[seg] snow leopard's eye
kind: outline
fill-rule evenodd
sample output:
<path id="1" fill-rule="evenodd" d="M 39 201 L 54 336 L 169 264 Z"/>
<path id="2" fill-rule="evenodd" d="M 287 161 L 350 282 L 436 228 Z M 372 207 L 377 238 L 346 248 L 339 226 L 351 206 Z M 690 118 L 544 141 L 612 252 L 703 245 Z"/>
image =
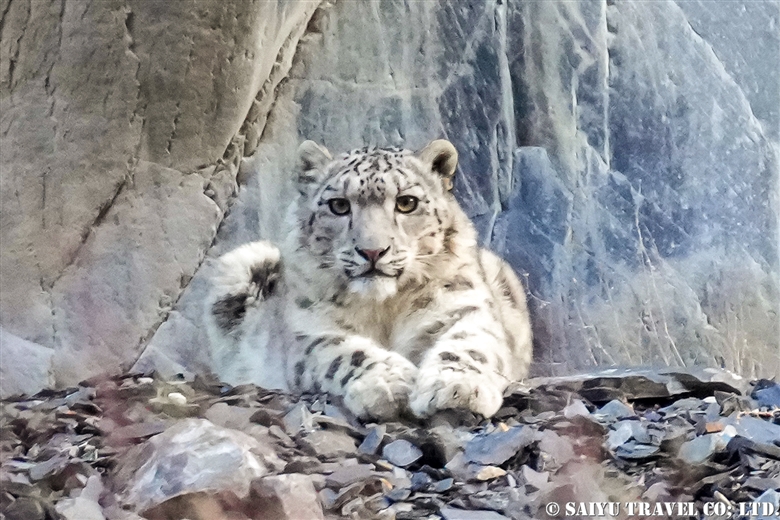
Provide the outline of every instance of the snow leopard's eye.
<path id="1" fill-rule="evenodd" d="M 347 199 L 341 198 L 334 198 L 329 200 L 328 201 L 328 205 L 331 211 L 336 215 L 342 216 L 350 213 L 351 208 L 350 203 Z"/>
<path id="2" fill-rule="evenodd" d="M 401 196 L 396 199 L 396 210 L 402 213 L 410 213 L 416 209 L 418 205 L 419 199 L 413 196 Z"/>

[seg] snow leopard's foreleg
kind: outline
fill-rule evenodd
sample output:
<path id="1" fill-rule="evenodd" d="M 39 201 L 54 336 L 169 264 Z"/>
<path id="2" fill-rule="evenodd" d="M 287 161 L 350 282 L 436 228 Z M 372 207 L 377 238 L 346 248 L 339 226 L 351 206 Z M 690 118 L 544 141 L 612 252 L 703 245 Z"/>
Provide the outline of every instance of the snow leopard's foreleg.
<path id="1" fill-rule="evenodd" d="M 295 324 L 295 346 L 289 354 L 288 365 L 290 386 L 302 392 L 324 392 L 343 397 L 345 405 L 359 418 L 383 420 L 394 418 L 408 408 L 409 398 L 418 368 L 407 359 L 397 353 L 386 350 L 373 340 L 337 326 L 318 323 L 318 316 L 299 313 L 291 322 Z"/>
<path id="2" fill-rule="evenodd" d="M 424 311 L 419 334 L 416 340 L 419 344 L 415 349 L 423 352 L 415 386 L 410 399 L 410 408 L 417 416 L 424 417 L 444 409 L 467 409 L 487 417 L 496 413 L 503 403 L 503 394 L 513 372 L 511 365 L 513 358 L 507 331 L 502 322 L 495 298 L 483 280 L 458 276 L 439 296 L 437 301 Z"/>

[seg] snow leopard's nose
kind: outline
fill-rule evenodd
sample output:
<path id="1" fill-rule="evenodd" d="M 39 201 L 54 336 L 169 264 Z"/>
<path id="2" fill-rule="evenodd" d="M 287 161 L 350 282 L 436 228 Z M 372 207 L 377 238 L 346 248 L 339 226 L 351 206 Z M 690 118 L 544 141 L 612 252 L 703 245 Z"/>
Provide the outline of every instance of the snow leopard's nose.
<path id="1" fill-rule="evenodd" d="M 389 251 L 390 247 L 383 249 L 362 249 L 355 247 L 356 252 L 362 257 L 367 260 L 374 264 L 383 256 Z"/>

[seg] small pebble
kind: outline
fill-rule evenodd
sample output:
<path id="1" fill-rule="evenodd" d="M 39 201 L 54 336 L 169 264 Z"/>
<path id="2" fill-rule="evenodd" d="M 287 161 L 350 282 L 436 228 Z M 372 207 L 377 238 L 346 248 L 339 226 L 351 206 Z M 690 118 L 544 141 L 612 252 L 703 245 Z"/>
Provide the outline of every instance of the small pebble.
<path id="1" fill-rule="evenodd" d="M 451 489 L 454 483 L 454 478 L 446 478 L 435 483 L 432 488 L 434 492 L 440 493 Z"/>
<path id="2" fill-rule="evenodd" d="M 170 402 L 179 406 L 185 406 L 187 403 L 187 398 L 182 394 L 178 392 L 173 392 L 168 394 L 168 399 Z"/>
<path id="3" fill-rule="evenodd" d="M 429 487 L 433 480 L 429 475 L 423 472 L 416 472 L 412 474 L 411 480 L 412 486 L 412 491 L 425 491 Z"/>
<path id="4" fill-rule="evenodd" d="M 479 471 L 476 476 L 477 480 L 482 481 L 491 480 L 495 478 L 500 477 L 506 474 L 505 470 L 499 467 L 491 466 L 487 466 Z"/>

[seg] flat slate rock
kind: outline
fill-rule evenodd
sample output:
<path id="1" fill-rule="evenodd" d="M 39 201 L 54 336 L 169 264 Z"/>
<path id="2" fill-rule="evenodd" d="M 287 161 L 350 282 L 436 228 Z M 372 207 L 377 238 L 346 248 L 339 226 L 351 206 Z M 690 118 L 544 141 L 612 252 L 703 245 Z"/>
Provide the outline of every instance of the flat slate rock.
<path id="1" fill-rule="evenodd" d="M 301 445 L 307 453 L 324 458 L 329 459 L 337 458 L 349 455 L 354 455 L 357 446 L 353 438 L 346 434 L 340 431 L 322 430 L 315 430 L 305 435 L 300 442 Z"/>
<path id="2" fill-rule="evenodd" d="M 724 370 L 694 367 L 682 369 L 670 368 L 659 369 L 647 368 L 611 368 L 589 373 L 566 376 L 532 379 L 526 383 L 534 387 L 550 389 L 563 388 L 577 392 L 594 403 L 605 403 L 614 399 L 625 399 L 632 400 L 671 397 L 676 395 L 692 393 L 703 395 L 712 395 L 716 391 L 720 391 L 741 394 L 747 389 L 747 381 Z"/>
<path id="3" fill-rule="evenodd" d="M 444 520 L 509 520 L 509 518 L 494 511 L 482 510 L 465 510 L 448 507 L 440 509 L 440 513 Z"/>
<path id="4" fill-rule="evenodd" d="M 399 439 L 388 444 L 382 449 L 382 456 L 391 463 L 400 467 L 405 467 L 420 459 L 423 454 L 420 449 L 408 441 L 403 439 Z"/>
<path id="5" fill-rule="evenodd" d="M 464 455 L 468 461 L 487 465 L 499 465 L 505 462 L 520 450 L 534 441 L 535 431 L 528 427 L 516 426 L 504 431 L 498 431 L 477 436 L 466 444 Z"/>
<path id="6" fill-rule="evenodd" d="M 766 407 L 772 409 L 776 409 L 780 408 L 780 384 L 769 380 L 763 379 L 758 381 L 751 395 L 757 401 L 759 406 Z"/>
<path id="7" fill-rule="evenodd" d="M 341 467 L 326 477 L 325 482 L 328 487 L 337 488 L 341 488 L 362 480 L 366 480 L 374 473 L 375 469 L 373 465 L 369 464 L 359 464 L 357 465 Z"/>

